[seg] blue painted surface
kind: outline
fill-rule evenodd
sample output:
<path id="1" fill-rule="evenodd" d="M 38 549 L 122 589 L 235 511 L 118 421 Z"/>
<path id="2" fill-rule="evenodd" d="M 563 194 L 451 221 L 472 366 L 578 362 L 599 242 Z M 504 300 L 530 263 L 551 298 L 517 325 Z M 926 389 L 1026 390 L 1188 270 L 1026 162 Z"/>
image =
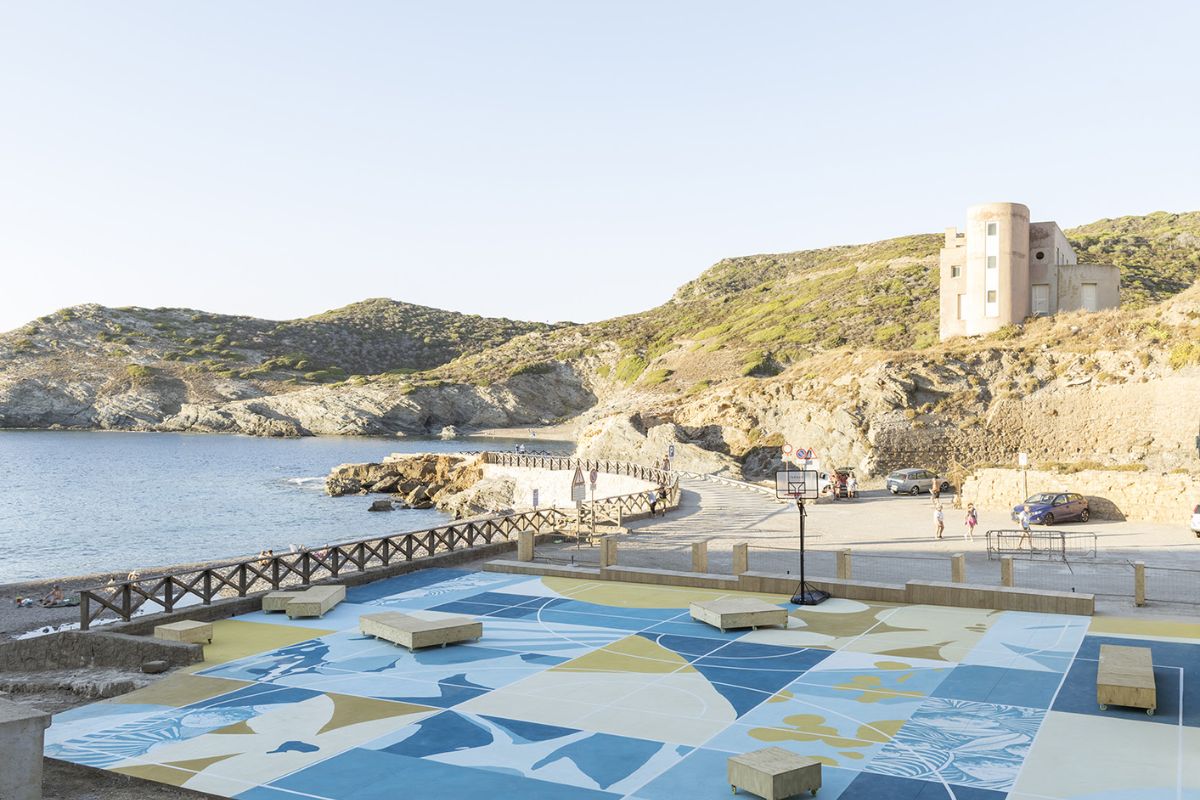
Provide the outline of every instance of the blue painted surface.
<path id="1" fill-rule="evenodd" d="M 1154 722 L 1161 724 L 1179 724 L 1181 720 L 1180 706 L 1182 698 L 1182 725 L 1200 728 L 1200 646 L 1193 645 L 1118 637 L 1086 636 L 1053 705 L 1053 710 Z M 1143 710 L 1113 706 L 1102 712 L 1097 703 L 1096 684 L 1100 644 L 1147 647 L 1152 651 L 1158 707 L 1154 716 L 1148 717 Z"/>
<path id="2" fill-rule="evenodd" d="M 1055 672 L 1044 672 L 971 665 L 956 666 L 932 693 L 935 697 L 970 700 L 1002 705 L 1009 705 L 1043 709 L 1049 708 L 1063 676 Z"/>

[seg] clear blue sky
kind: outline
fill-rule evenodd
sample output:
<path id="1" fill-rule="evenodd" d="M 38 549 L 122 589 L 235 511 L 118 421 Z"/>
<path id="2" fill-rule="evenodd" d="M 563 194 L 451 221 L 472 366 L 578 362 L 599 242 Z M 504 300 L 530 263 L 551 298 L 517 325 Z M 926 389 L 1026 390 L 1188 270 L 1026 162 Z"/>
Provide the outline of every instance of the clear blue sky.
<path id="1" fill-rule="evenodd" d="M 815 2 L 325 2 L 0 0 L 0 331 L 72 303 L 187 307 L 276 318 L 303 316 L 376 295 L 491 316 L 587 321 L 654 307 L 720 257 L 866 241 L 960 224 L 969 203 L 1012 199 L 1067 227 L 1107 216 L 1200 209 L 1200 5 L 1192 2 L 821 3 Z"/>

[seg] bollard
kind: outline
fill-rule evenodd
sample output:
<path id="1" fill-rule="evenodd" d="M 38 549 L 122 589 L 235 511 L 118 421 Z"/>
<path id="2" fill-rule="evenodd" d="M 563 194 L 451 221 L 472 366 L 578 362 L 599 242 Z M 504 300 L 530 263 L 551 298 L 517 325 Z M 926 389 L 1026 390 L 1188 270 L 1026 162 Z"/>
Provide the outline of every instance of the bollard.
<path id="1" fill-rule="evenodd" d="M 958 553 L 951 556 L 951 581 L 955 583 L 966 583 L 966 571 L 965 554 Z"/>
<path id="2" fill-rule="evenodd" d="M 1000 561 L 1001 577 L 1001 582 L 1004 587 L 1012 587 L 1015 585 L 1014 578 L 1014 561 L 1012 556 L 1003 556 Z"/>
<path id="3" fill-rule="evenodd" d="M 1134 563 L 1134 593 L 1135 605 L 1140 607 L 1145 605 L 1145 564 L 1141 560 Z"/>
<path id="4" fill-rule="evenodd" d="M 749 567 L 748 560 L 748 543 L 739 543 L 732 546 L 732 574 L 739 575 L 748 571 Z"/>
<path id="5" fill-rule="evenodd" d="M 705 573 L 708 571 L 707 566 L 707 540 L 695 542 L 691 545 L 692 563 L 692 572 Z"/>
<path id="6" fill-rule="evenodd" d="M 0 753 L 4 754 L 0 762 L 0 798 L 7 800 L 39 800 L 42 796 L 42 776 L 44 732 L 51 724 L 51 715 L 29 706 L 0 698 Z"/>
<path id="7" fill-rule="evenodd" d="M 519 561 L 526 562 L 534 561 L 534 543 L 535 535 L 533 531 L 520 531 L 518 534 L 518 539 L 517 556 Z"/>
<path id="8" fill-rule="evenodd" d="M 602 537 L 600 542 L 601 546 L 600 555 L 600 566 L 605 567 L 616 566 L 617 562 L 617 539 L 613 535 Z"/>
<path id="9" fill-rule="evenodd" d="M 836 563 L 837 577 L 842 580 L 852 580 L 852 569 L 851 548 L 845 548 L 837 552 L 836 557 Z"/>

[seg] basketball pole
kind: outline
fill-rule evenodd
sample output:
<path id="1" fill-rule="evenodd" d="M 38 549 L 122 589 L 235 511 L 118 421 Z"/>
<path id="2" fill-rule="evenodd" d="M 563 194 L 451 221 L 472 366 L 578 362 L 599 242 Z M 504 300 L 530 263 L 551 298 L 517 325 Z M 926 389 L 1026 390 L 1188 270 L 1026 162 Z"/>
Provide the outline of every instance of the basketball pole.
<path id="1" fill-rule="evenodd" d="M 811 587 L 806 583 L 805 566 L 805 521 L 807 514 L 805 509 L 803 491 L 795 496 L 800 519 L 800 583 L 796 592 L 792 597 L 791 602 L 798 605 L 818 605 L 830 597 L 829 593 Z"/>

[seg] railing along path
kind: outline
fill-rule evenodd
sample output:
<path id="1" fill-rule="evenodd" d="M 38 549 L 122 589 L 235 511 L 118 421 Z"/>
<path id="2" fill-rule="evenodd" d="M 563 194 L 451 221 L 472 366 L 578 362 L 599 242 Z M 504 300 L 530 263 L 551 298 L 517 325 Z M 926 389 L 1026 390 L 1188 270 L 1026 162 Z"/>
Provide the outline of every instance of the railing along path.
<path id="1" fill-rule="evenodd" d="M 258 556 L 192 569 L 130 578 L 80 590 L 80 628 L 85 631 L 99 615 L 108 612 L 127 622 L 147 604 L 169 613 L 191 597 L 206 605 L 223 596 L 244 597 L 267 587 L 275 591 L 286 585 L 309 585 L 312 581 L 389 565 L 514 538 L 519 531 L 558 531 L 575 519 L 575 514 L 554 508 L 532 510 L 445 525 L 427 529 L 341 543 L 322 548 L 268 556 Z M 678 507 L 680 488 L 672 472 L 625 462 L 540 455 L 482 452 L 484 463 L 559 471 L 579 469 L 632 477 L 665 487 L 668 508 Z M 650 508 L 648 490 L 594 500 L 595 514 L 618 516 L 647 512 Z"/>

